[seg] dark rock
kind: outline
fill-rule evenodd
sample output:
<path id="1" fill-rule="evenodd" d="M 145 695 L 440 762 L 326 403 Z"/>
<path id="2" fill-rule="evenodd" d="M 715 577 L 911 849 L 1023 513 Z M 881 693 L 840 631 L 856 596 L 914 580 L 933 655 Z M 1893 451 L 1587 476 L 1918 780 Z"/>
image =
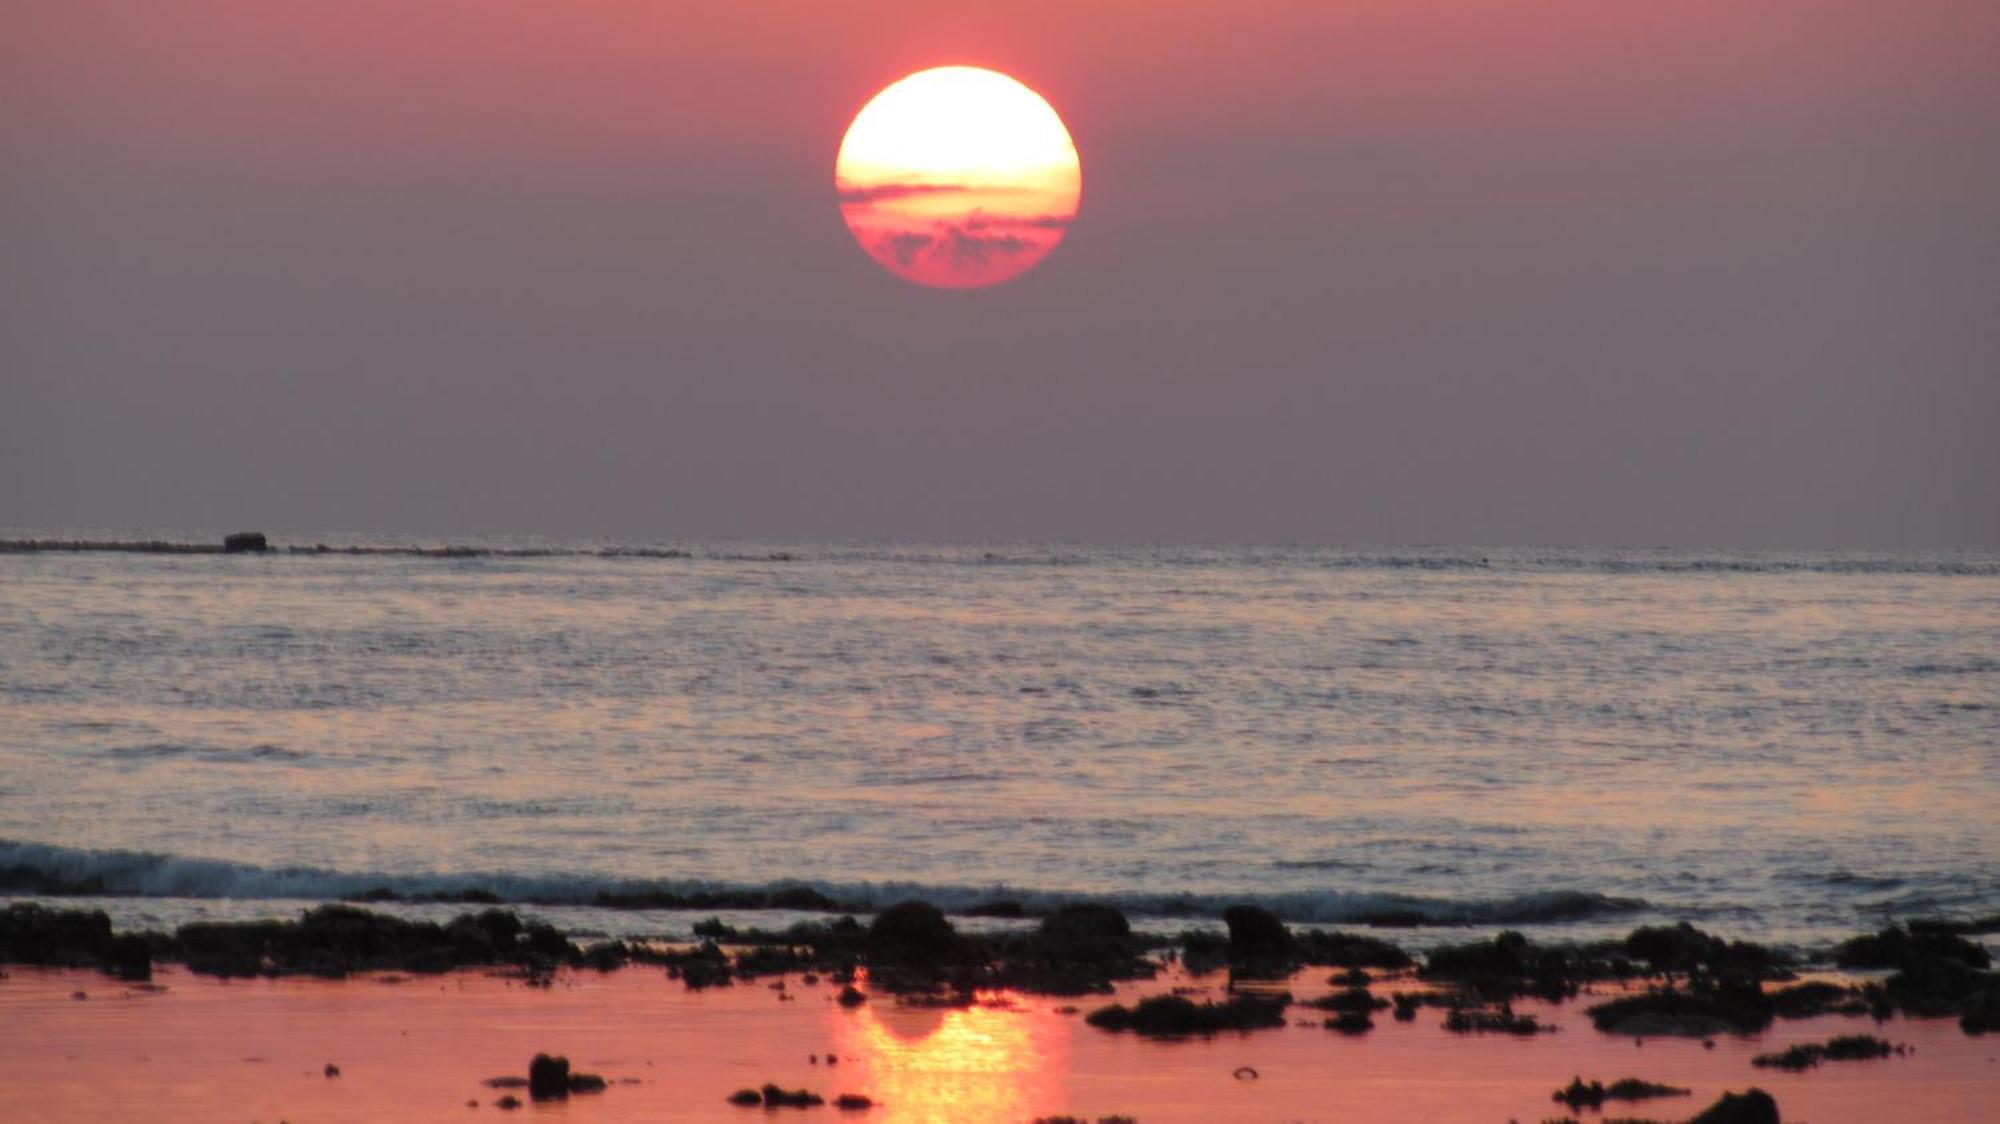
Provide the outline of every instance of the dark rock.
<path id="1" fill-rule="evenodd" d="M 1270 911 L 1252 905 L 1232 905 L 1222 912 L 1229 934 L 1229 950 L 1232 961 L 1285 957 L 1291 952 L 1292 935 L 1278 917 Z"/>
<path id="2" fill-rule="evenodd" d="M 528 1074 L 530 1097 L 538 1101 L 567 1098 L 570 1091 L 570 1066 L 567 1057 L 556 1057 L 545 1054 L 537 1054 L 531 1061 Z"/>
<path id="3" fill-rule="evenodd" d="M 852 1008 L 867 1002 L 867 996 L 858 989 L 851 985 L 846 985 L 839 994 L 837 1000 L 841 1006 Z"/>
<path id="4" fill-rule="evenodd" d="M 1126 959 L 1136 954 L 1129 923 L 1121 911 L 1111 906 L 1098 904 L 1069 904 L 1062 907 L 1042 921 L 1035 934 L 1038 949 L 1051 959 L 1074 961 L 1101 961 Z"/>
<path id="5" fill-rule="evenodd" d="M 519 1098 L 509 1094 L 499 1098 L 494 1102 L 497 1107 L 506 1110 L 514 1110 L 520 1108 L 522 1103 Z"/>
<path id="6" fill-rule="evenodd" d="M 324 1067 L 323 1073 L 326 1078 L 330 1079 L 338 1077 L 342 1074 L 339 1067 L 332 1063 L 327 1063 Z"/>
<path id="7" fill-rule="evenodd" d="M 886 908 L 876 916 L 869 926 L 866 947 L 870 962 L 883 965 L 932 967 L 968 963 L 978 958 L 974 950 L 936 907 L 926 902 L 908 901 Z"/>
<path id="8" fill-rule="evenodd" d="M 607 1082 L 601 1075 L 585 1073 L 574 1073 L 569 1076 L 568 1091 L 572 1094 L 585 1094 L 602 1092 L 607 1088 Z"/>
<path id="9" fill-rule="evenodd" d="M 762 1105 L 762 1095 L 758 1090 L 745 1088 L 737 1091 L 728 1098 L 730 1103 L 743 1107 L 754 1107 Z"/>
<path id="10" fill-rule="evenodd" d="M 226 535 L 223 541 L 223 550 L 227 553 L 250 552 L 262 552 L 268 549 L 267 536 L 261 532 L 238 532 Z"/>
<path id="11" fill-rule="evenodd" d="M 1772 1095 L 1753 1087 L 1741 1094 L 1725 1092 L 1720 1099 L 1691 1120 L 1688 1124 L 1781 1124 L 1778 1106 Z"/>
<path id="12" fill-rule="evenodd" d="M 836 1108 L 847 1111 L 858 1111 L 873 1108 L 875 1102 L 870 1098 L 864 1095 L 848 1093 L 837 1096 L 833 1103 Z"/>

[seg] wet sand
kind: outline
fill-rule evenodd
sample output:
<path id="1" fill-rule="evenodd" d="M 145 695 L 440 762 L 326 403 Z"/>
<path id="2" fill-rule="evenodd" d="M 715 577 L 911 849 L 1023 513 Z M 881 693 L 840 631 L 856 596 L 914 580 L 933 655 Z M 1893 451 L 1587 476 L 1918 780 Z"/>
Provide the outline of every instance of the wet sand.
<path id="1" fill-rule="evenodd" d="M 606 1092 L 522 1106 L 531 1119 L 748 1121 L 774 1111 L 727 1104 L 730 1092 L 770 1082 L 823 1094 L 864 1093 L 878 1103 L 865 1113 L 813 1107 L 804 1118 L 898 1124 L 928 1121 L 1022 1121 L 1062 1112 L 1090 1118 L 1119 1112 L 1142 1121 L 1538 1121 L 1567 1114 L 1549 1095 L 1576 1075 L 1608 1082 L 1630 1076 L 1691 1088 L 1693 1096 L 1610 1106 L 1608 1115 L 1685 1119 L 1726 1091 L 1758 1086 L 1775 1095 L 1788 1122 L 1987 1120 L 2000 1094 L 2000 1039 L 1965 1036 L 1954 1021 L 1831 1017 L 1781 1022 L 1757 1037 L 1633 1041 L 1592 1030 L 1580 1002 L 1515 1004 L 1562 1029 L 1530 1038 L 1445 1033 L 1435 1008 L 1404 1024 L 1379 1013 L 1373 1032 L 1350 1038 L 1321 1028 L 1323 1013 L 1294 1006 L 1286 1028 L 1167 1043 L 1100 1031 L 1062 1008 L 1089 1010 L 1111 1000 L 982 993 L 983 1005 L 954 1010 L 905 1007 L 883 994 L 852 1010 L 833 1002 L 838 987 L 787 976 L 783 993 L 766 981 L 695 992 L 648 967 L 560 973 L 546 990 L 498 974 L 219 981 L 161 965 L 152 985 L 123 984 L 92 971 L 10 968 L 0 987 L 0 1120 L 325 1121 L 516 1118 L 494 1104 L 505 1093 L 482 1083 L 494 1075 L 523 1075 L 535 1052 L 560 1053 L 612 1082 Z M 1753 1055 L 1854 1032 L 1912 1046 L 1910 1054 L 1791 1073 L 1751 1067 Z M 1224 975 L 1191 980 L 1176 974 L 1118 989 L 1119 1002 L 1188 985 L 1219 996 Z M 1325 970 L 1304 972 L 1291 983 L 1300 999 L 1330 991 Z M 836 1067 L 808 1061 L 833 1053 Z"/>

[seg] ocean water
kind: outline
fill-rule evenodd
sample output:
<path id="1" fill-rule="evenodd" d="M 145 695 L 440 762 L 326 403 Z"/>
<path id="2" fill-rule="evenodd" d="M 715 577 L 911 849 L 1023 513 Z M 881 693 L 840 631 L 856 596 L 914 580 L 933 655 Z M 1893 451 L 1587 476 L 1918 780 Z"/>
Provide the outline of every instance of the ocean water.
<path id="1" fill-rule="evenodd" d="M 147 921 L 271 913 L 380 886 L 408 894 L 476 887 L 615 930 L 683 924 L 684 917 L 592 909 L 599 892 L 808 885 L 861 904 L 921 895 L 956 909 L 984 899 L 1105 898 L 1169 929 L 1235 901 L 1260 901 L 1297 922 L 1349 923 L 1393 910 L 1441 921 L 1591 934 L 1677 917 L 1730 933 L 1812 944 L 1899 917 L 2000 912 L 2000 555 L 1975 553 L 1288 549 L 799 543 L 573 543 L 491 539 L 471 545 L 528 552 L 464 556 L 0 554 L 0 888 L 33 877 L 100 880 L 99 903 Z M 288 534 L 277 543 L 364 541 Z"/>

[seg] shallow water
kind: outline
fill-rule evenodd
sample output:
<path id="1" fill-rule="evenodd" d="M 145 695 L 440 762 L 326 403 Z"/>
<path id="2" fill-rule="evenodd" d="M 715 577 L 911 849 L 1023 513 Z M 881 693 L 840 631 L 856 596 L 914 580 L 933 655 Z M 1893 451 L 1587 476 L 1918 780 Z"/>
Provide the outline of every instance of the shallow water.
<path id="1" fill-rule="evenodd" d="M 0 1055 L 0 1118 L 45 1121 L 155 1120 L 426 1121 L 485 1118 L 500 1095 L 485 1079 L 523 1073 L 535 1052 L 558 1052 L 612 1082 L 604 1093 L 524 1109 L 523 1118 L 735 1122 L 773 1118 L 726 1103 L 730 1092 L 771 1082 L 824 1095 L 863 1093 L 878 1103 L 865 1114 L 823 1109 L 801 1119 L 860 1119 L 875 1124 L 1021 1123 L 1046 1114 L 1128 1115 L 1148 1124 L 1245 1120 L 1478 1124 L 1561 1116 L 1549 1094 L 1578 1076 L 1607 1082 L 1632 1075 L 1690 1090 L 1689 1096 L 1607 1106 L 1604 1116 L 1687 1117 L 1726 1092 L 1761 1086 L 1778 1099 L 1784 1119 L 1826 1124 L 1987 1120 L 2000 1070 L 1986 1041 L 1961 1034 L 1952 1021 L 1830 1017 L 1781 1022 L 1757 1037 L 1631 1040 L 1594 1031 L 1580 1001 L 1555 1006 L 1524 999 L 1515 1006 L 1560 1030 L 1530 1037 L 1448 1034 L 1434 1008 L 1403 1024 L 1381 1014 L 1371 1032 L 1355 1038 L 1322 1029 L 1324 1013 L 1295 1007 L 1285 1028 L 1180 1041 L 1153 1041 L 1087 1027 L 1067 1000 L 993 992 L 968 1009 L 908 1008 L 881 994 L 853 1010 L 833 1003 L 834 986 L 790 977 L 783 993 L 760 983 L 694 993 L 648 969 L 560 974 L 550 990 L 479 973 L 334 981 L 298 979 L 215 981 L 167 967 L 148 991 L 85 972 L 17 968 L 0 986 L 0 1023 L 23 1031 Z M 1878 1034 L 1910 1052 L 1878 1060 L 1832 1063 L 1802 1074 L 1753 1067 L 1754 1055 L 1857 1032 Z M 1080 1001 L 1085 1009 L 1191 983 L 1201 998 L 1221 998 L 1220 973 L 1195 982 L 1172 975 Z M 1327 990 L 1322 971 L 1289 981 L 1301 999 Z"/>
<path id="2" fill-rule="evenodd" d="M 406 892 L 477 885 L 508 896 L 587 902 L 603 887 L 811 883 L 845 898 L 1108 895 L 1143 913 L 1195 913 L 1254 897 L 1299 920 L 1339 921 L 1391 907 L 1473 922 L 1622 927 L 1661 915 L 1802 941 L 1838 936 L 1889 917 L 2000 910 L 2000 556 L 1982 554 L 1282 550 L 673 543 L 692 558 L 0 554 L 0 865 L 104 880 L 107 892 L 253 899 L 322 897 L 384 885 Z M 489 545 L 597 549 L 511 539 Z"/>

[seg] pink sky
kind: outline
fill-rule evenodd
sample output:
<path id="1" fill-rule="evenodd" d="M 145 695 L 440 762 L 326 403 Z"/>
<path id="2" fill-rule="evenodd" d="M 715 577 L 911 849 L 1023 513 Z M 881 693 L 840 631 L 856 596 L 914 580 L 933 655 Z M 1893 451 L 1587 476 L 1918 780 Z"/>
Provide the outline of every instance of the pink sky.
<path id="1" fill-rule="evenodd" d="M 840 4 L 36 2 L 11 8 L 0 43 L 0 230 L 11 250 L 0 270 L 0 520 L 34 524 L 239 523 L 621 532 L 1494 541 L 2000 543 L 1993 292 L 2000 283 L 2000 16 L 1989 2 L 1343 3 L 1097 2 Z M 948 62 L 995 66 L 1058 105 L 1084 157 L 1089 205 L 1050 265 L 976 305 L 946 306 L 887 277 L 852 246 L 828 176 L 844 125 L 874 91 L 909 71 Z"/>

